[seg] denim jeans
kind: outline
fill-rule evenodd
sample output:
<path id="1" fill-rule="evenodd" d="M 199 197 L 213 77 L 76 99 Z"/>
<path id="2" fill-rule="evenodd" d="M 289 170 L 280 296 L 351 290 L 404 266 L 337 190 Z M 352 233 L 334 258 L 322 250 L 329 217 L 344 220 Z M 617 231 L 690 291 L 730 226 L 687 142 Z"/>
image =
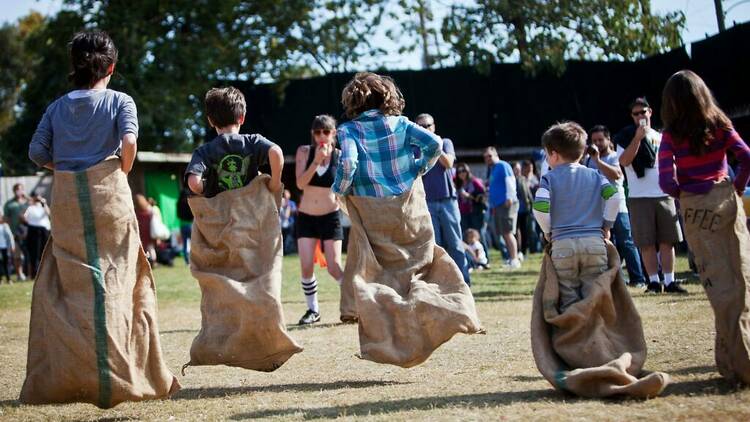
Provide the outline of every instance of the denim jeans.
<path id="1" fill-rule="evenodd" d="M 189 264 L 190 242 L 192 229 L 192 224 L 190 223 L 180 225 L 180 229 L 182 240 L 182 247 L 183 257 L 186 264 Z"/>
<path id="2" fill-rule="evenodd" d="M 435 240 L 436 244 L 444 248 L 454 261 L 460 270 L 466 283 L 470 286 L 470 278 L 461 236 L 460 215 L 458 207 L 458 201 L 454 198 L 445 198 L 445 199 L 433 201 L 427 201 L 428 211 L 429 209 L 435 235 Z"/>
<path id="3" fill-rule="evenodd" d="M 629 214 L 622 212 L 618 214 L 611 232 L 616 247 L 621 258 L 625 260 L 630 282 L 634 284 L 639 283 L 646 283 L 646 279 L 643 272 L 640 255 L 632 239 Z"/>

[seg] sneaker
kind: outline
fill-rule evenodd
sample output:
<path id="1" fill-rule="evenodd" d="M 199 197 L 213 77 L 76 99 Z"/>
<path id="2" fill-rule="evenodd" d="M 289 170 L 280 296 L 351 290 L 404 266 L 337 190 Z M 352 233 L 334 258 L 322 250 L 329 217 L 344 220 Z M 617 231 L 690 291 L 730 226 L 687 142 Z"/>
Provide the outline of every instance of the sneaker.
<path id="1" fill-rule="evenodd" d="M 522 265 L 521 266 L 521 261 L 518 259 L 514 259 L 504 266 L 505 269 L 515 270 L 516 269 L 520 269 Z"/>
<path id="2" fill-rule="evenodd" d="M 649 283 L 644 293 L 653 293 L 658 294 L 662 293 L 662 287 L 660 283 L 658 282 L 649 282 Z"/>
<path id="3" fill-rule="evenodd" d="M 298 325 L 307 325 L 315 323 L 319 321 L 320 321 L 320 314 L 314 311 L 308 309 L 307 311 L 299 321 Z"/>
<path id="4" fill-rule="evenodd" d="M 680 282 L 675 281 L 669 284 L 670 285 L 665 286 L 664 291 L 665 293 L 684 294 L 688 294 L 687 290 L 682 287 Z"/>
<path id="5" fill-rule="evenodd" d="M 517 257 L 519 261 L 523 262 L 524 260 L 524 254 L 522 252 L 518 252 Z"/>
<path id="6" fill-rule="evenodd" d="M 22 273 L 19 275 L 18 276 L 18 281 L 26 281 L 27 279 L 26 275 Z"/>

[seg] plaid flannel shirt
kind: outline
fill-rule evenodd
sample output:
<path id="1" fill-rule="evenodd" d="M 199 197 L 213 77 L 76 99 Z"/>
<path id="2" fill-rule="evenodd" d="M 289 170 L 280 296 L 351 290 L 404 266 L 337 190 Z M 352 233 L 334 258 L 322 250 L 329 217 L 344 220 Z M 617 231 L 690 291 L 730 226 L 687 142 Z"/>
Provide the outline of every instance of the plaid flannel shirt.
<path id="1" fill-rule="evenodd" d="M 426 172 L 435 164 L 441 153 L 442 139 L 402 116 L 385 116 L 378 110 L 368 110 L 356 118 L 339 126 L 337 134 L 341 153 L 334 183 L 332 187 L 334 193 L 345 195 L 350 194 L 361 196 L 382 197 L 399 195 L 411 188 L 415 179 Z M 420 158 L 415 157 L 415 148 L 421 151 Z"/>

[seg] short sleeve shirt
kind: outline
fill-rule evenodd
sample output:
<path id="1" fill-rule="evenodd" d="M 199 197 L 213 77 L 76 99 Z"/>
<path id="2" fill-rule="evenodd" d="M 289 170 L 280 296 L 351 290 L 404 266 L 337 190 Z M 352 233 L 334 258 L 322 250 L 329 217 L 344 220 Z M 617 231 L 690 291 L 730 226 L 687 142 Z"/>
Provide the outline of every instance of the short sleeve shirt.
<path id="1" fill-rule="evenodd" d="M 212 197 L 223 191 L 240 188 L 250 183 L 258 174 L 260 167 L 268 163 L 268 152 L 275 144 L 258 134 L 247 135 L 239 134 L 221 134 L 208 143 L 196 149 L 186 170 L 185 177 L 191 174 L 202 176 L 205 181 L 204 196 Z"/>
<path id="2" fill-rule="evenodd" d="M 453 181 L 453 168 L 447 169 L 439 161 L 422 177 L 427 201 L 434 201 L 449 198 L 456 198 L 456 190 Z M 455 156 L 455 151 L 451 140 L 443 137 L 443 144 L 442 151 L 447 154 Z"/>
<path id="3" fill-rule="evenodd" d="M 625 196 L 624 191 L 624 175 L 618 179 L 611 181 L 623 195 L 623 199 L 620 203 L 619 212 L 622 213 L 627 213 L 628 211 L 626 203 L 624 199 Z M 611 166 L 618 168 L 620 167 L 619 160 L 619 154 L 613 151 L 609 154 L 605 156 L 601 156 L 600 159 L 605 163 Z M 588 157 L 585 161 L 586 166 L 596 170 L 603 175 L 601 171 L 598 167 L 595 161 Z"/>

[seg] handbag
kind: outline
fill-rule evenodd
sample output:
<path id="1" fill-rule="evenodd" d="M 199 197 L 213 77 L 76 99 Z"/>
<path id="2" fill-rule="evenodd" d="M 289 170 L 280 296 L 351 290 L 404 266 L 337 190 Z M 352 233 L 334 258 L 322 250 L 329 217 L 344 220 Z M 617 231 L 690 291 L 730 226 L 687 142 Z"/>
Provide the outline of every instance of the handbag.
<path id="1" fill-rule="evenodd" d="M 166 225 L 162 221 L 160 212 L 154 207 L 151 218 L 150 223 L 150 227 L 151 237 L 155 239 L 162 240 L 166 240 L 170 238 L 170 232 Z"/>

